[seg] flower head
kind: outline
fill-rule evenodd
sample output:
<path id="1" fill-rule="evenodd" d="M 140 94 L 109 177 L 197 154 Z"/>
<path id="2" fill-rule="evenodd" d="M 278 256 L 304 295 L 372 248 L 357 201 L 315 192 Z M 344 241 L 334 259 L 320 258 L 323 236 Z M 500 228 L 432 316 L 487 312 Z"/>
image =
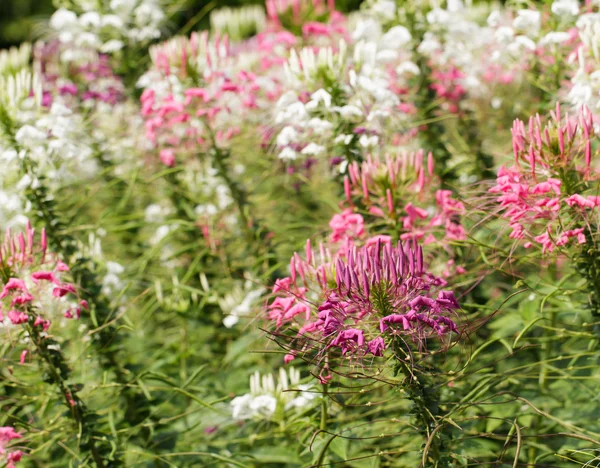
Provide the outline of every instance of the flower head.
<path id="1" fill-rule="evenodd" d="M 502 218 L 508 220 L 512 239 L 523 239 L 525 248 L 537 244 L 541 246 L 544 253 L 550 252 L 574 239 L 579 243 L 585 243 L 586 239 L 581 225 L 586 221 L 589 212 L 599 206 L 600 199 L 593 190 L 600 174 L 594 164 L 592 146 L 595 135 L 593 116 L 586 107 L 581 107 L 577 117 L 561 116 L 561 108 L 559 104 L 544 126 L 539 115 L 531 118 L 527 127 L 520 119 L 515 121 L 512 129 L 515 164 L 508 168 L 503 166 L 499 169 L 495 185 L 489 192 L 498 194 L 497 201 L 500 206 Z"/>
<path id="2" fill-rule="evenodd" d="M 270 318 L 276 321 L 277 333 L 285 335 L 285 331 L 293 333 L 291 347 L 294 355 L 316 348 L 319 356 L 337 351 L 344 356 L 359 358 L 369 355 L 380 356 L 397 339 L 410 339 L 422 347 L 428 338 L 434 336 L 442 337 L 459 330 L 453 318 L 459 305 L 451 291 L 441 290 L 446 281 L 427 272 L 420 246 L 399 241 L 394 247 L 389 239 L 377 239 L 376 242 L 360 247 L 352 246 L 343 257 L 331 258 L 331 254 L 321 247 L 319 259 L 308 245 L 305 261 L 295 254 L 291 264 L 291 276 L 277 282 L 273 289 L 274 299 L 268 307 Z"/>
<path id="3" fill-rule="evenodd" d="M 33 326 L 40 326 L 45 330 L 50 326 L 50 320 L 62 316 L 69 318 L 78 318 L 83 308 L 87 308 L 87 303 L 78 300 L 75 286 L 63 278 L 69 268 L 55 256 L 48 252 L 46 234 L 43 229 L 39 242 L 35 238 L 35 231 L 28 225 L 25 233 L 13 235 L 8 231 L 5 236 L 4 242 L 0 247 L 0 321 L 7 325 L 17 325 L 33 321 Z"/>

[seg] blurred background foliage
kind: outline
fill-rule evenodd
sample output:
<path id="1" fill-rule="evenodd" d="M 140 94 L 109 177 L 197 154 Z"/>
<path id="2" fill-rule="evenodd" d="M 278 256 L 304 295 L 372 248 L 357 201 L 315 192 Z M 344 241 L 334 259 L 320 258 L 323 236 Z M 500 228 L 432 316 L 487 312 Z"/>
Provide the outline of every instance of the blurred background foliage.
<path id="1" fill-rule="evenodd" d="M 33 41 L 42 36 L 44 31 L 44 23 L 55 9 L 56 5 L 61 0 L 0 0 L 0 49 L 19 44 L 24 41 Z M 207 28 L 209 15 L 212 9 L 228 6 L 238 6 L 246 4 L 264 4 L 264 0 L 172 0 L 167 3 L 172 14 L 170 28 L 172 32 L 176 32 L 183 28 L 190 30 Z M 362 0 L 336 0 L 337 9 L 345 12 L 354 10 L 358 8 Z"/>

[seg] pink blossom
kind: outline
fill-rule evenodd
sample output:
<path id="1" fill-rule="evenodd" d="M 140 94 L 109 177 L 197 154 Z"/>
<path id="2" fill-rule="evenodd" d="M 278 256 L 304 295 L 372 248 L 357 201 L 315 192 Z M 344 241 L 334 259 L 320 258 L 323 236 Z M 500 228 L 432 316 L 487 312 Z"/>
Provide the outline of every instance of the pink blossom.
<path id="1" fill-rule="evenodd" d="M 363 216 L 353 213 L 351 209 L 346 209 L 340 214 L 334 215 L 329 224 L 333 231 L 331 237 L 332 242 L 339 242 L 348 239 L 356 239 L 362 237 L 365 233 Z"/>

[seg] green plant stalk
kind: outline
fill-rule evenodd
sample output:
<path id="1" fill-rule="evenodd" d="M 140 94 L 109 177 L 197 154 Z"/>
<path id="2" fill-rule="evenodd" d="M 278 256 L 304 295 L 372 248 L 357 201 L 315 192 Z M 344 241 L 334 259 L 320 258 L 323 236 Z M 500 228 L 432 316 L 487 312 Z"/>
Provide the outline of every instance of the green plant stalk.
<path id="1" fill-rule="evenodd" d="M 97 323 L 91 323 L 95 328 L 103 326 L 96 334 L 98 338 L 93 341 L 98 349 L 102 366 L 113 371 L 120 383 L 126 383 L 125 373 L 120 364 L 117 356 L 118 352 L 114 345 L 119 341 L 118 334 L 113 326 L 104 326 L 110 321 L 112 314 L 110 305 L 106 297 L 102 294 L 100 286 L 101 282 L 96 273 L 93 260 L 75 259 L 78 249 L 76 240 L 71 236 L 63 234 L 66 224 L 55 210 L 53 201 L 48 198 L 46 189 L 41 178 L 38 188 L 30 189 L 27 195 L 35 208 L 34 213 L 37 219 L 47 227 L 47 235 L 50 245 L 55 252 L 60 254 L 65 262 L 70 265 L 72 277 L 81 288 L 81 297 L 86 300 L 94 312 Z"/>
<path id="2" fill-rule="evenodd" d="M 327 383 L 322 385 L 323 389 L 323 392 L 321 404 L 321 411 L 320 430 L 322 431 L 326 431 L 327 429 L 328 410 L 327 406 L 327 402 L 326 398 L 327 398 L 328 387 Z"/>
<path id="3" fill-rule="evenodd" d="M 63 354 L 57 349 L 49 348 L 57 342 L 50 338 L 44 337 L 40 334 L 39 327 L 33 325 L 37 316 L 32 310 L 28 311 L 29 318 L 26 326 L 30 339 L 43 361 L 48 374 L 47 382 L 57 387 L 63 399 L 76 426 L 79 445 L 83 450 L 87 451 L 98 468 L 119 466 L 123 463 L 112 456 L 113 452 L 109 437 L 105 434 L 95 430 L 91 418 L 92 414 L 77 394 L 77 389 L 70 385 L 67 381 L 70 371 Z"/>
<path id="4" fill-rule="evenodd" d="M 394 344 L 394 350 L 396 355 L 395 366 L 396 373 L 402 373 L 406 378 L 400 387 L 406 391 L 409 400 L 414 404 L 413 413 L 421 433 L 428 448 L 426 455 L 427 464 L 423 467 L 445 468 L 450 466 L 449 459 L 444 453 L 446 446 L 444 439 L 445 436 L 439 428 L 438 422 L 443 415 L 439 405 L 440 397 L 436 387 L 424 376 L 419 375 L 414 372 L 409 363 L 400 358 L 403 353 L 397 344 Z"/>

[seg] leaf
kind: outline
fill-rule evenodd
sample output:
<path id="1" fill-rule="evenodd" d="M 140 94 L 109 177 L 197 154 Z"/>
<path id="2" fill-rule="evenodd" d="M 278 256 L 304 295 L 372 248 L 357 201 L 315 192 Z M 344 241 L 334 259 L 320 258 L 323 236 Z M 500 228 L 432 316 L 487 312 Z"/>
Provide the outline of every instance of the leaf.
<path id="1" fill-rule="evenodd" d="M 347 452 L 348 440 L 337 437 L 331 442 L 330 447 L 331 451 L 337 455 L 343 460 L 348 459 Z"/>

